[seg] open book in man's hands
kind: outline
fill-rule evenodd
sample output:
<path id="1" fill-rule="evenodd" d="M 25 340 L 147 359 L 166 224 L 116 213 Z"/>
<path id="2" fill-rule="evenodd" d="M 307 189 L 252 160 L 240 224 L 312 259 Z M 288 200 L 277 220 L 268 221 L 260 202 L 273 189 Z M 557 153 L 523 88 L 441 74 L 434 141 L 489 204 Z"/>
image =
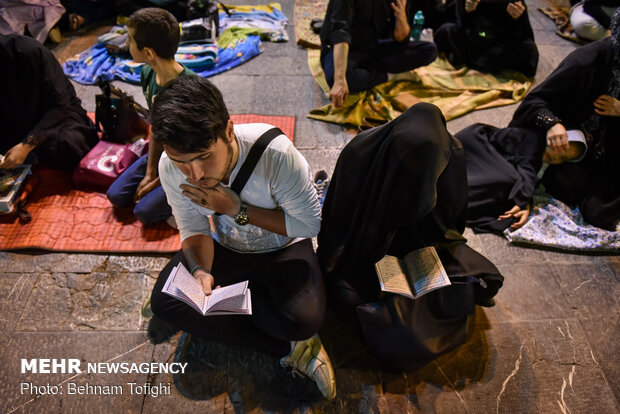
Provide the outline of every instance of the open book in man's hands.
<path id="1" fill-rule="evenodd" d="M 401 260 L 393 256 L 387 255 L 377 263 L 375 265 L 382 291 L 385 291 L 402 295 L 415 299 L 431 291 L 451 284 L 449 279 L 434 247 L 431 246 L 413 251 L 408 254 Z"/>
<path id="2" fill-rule="evenodd" d="M 212 315 L 252 314 L 251 295 L 248 285 L 248 281 L 238 283 L 220 288 L 213 289 L 211 295 L 208 296 L 204 294 L 201 283 L 192 276 L 182 263 L 180 263 L 173 268 L 162 290 L 165 293 L 182 301 L 192 307 L 205 316 Z"/>

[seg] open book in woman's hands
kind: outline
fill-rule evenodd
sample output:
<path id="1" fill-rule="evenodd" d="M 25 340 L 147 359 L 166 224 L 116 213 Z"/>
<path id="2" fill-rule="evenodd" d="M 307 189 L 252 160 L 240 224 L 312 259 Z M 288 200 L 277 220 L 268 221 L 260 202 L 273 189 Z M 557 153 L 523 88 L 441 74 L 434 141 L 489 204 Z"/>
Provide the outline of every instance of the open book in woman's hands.
<path id="1" fill-rule="evenodd" d="M 434 247 L 431 246 L 416 250 L 409 253 L 401 260 L 393 256 L 386 255 L 378 262 L 375 265 L 382 291 L 385 291 L 402 295 L 415 299 L 431 291 L 451 284 L 449 279 Z"/>
<path id="2" fill-rule="evenodd" d="M 252 314 L 251 296 L 247 280 L 229 286 L 213 289 L 211 295 L 208 296 L 204 294 L 201 283 L 192 276 L 182 263 L 180 263 L 173 268 L 162 290 L 165 293 L 182 301 L 192 307 L 205 316 L 213 315 Z"/>

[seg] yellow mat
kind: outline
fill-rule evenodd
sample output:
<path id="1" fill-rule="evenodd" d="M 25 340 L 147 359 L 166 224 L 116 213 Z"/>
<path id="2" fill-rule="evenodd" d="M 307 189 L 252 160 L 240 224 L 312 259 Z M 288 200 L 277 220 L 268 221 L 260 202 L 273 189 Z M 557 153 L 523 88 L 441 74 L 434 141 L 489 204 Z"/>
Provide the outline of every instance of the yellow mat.
<path id="1" fill-rule="evenodd" d="M 295 32 L 297 44 L 301 45 L 303 47 L 313 49 L 320 49 L 320 42 L 319 35 L 314 33 L 311 28 L 311 21 L 314 19 L 323 19 L 327 10 L 328 0 L 296 0 L 294 12 Z"/>
<path id="2" fill-rule="evenodd" d="M 418 102 L 429 102 L 438 106 L 448 121 L 478 109 L 483 109 L 516 103 L 523 98 L 532 85 L 532 80 L 517 72 L 507 71 L 494 75 L 482 73 L 465 67 L 456 69 L 446 59 L 438 59 L 432 64 L 398 76 L 398 80 L 389 81 L 366 91 L 349 95 L 341 108 L 334 109 L 331 104 L 312 110 L 308 118 L 356 127 L 362 124 L 364 118 L 393 119 L 409 107 Z M 309 68 L 320 87 L 328 97 L 329 89 L 320 64 L 320 50 L 308 50 Z"/>

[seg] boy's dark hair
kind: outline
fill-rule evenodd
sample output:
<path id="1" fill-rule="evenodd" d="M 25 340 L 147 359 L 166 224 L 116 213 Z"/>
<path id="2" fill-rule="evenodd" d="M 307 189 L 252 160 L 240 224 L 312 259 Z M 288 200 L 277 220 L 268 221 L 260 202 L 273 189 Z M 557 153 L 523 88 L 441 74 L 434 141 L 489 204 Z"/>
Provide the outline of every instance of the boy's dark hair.
<path id="1" fill-rule="evenodd" d="M 158 56 L 163 59 L 172 59 L 177 51 L 180 39 L 180 28 L 177 19 L 170 13 L 163 9 L 153 7 L 140 9 L 136 11 L 129 17 L 127 26 L 134 30 L 134 39 L 139 50 L 142 50 L 145 46 L 153 49 Z"/>
<path id="2" fill-rule="evenodd" d="M 166 84 L 160 91 L 155 99 L 150 116 L 154 137 L 160 144 L 168 146 L 181 153 L 193 153 L 205 150 L 215 143 L 217 139 L 225 136 L 226 127 L 230 117 L 221 93 L 209 80 L 193 75 L 179 76 Z"/>

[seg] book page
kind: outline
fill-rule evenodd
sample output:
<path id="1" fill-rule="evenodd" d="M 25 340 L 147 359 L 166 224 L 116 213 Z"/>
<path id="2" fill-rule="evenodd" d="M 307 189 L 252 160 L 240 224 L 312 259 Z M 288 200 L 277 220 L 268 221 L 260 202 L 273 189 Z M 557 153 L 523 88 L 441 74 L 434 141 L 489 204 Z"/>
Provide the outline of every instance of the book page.
<path id="1" fill-rule="evenodd" d="M 206 296 L 204 293 L 201 283 L 197 281 L 181 263 L 179 263 L 176 273 L 173 275 L 171 283 L 175 288 L 179 290 L 192 302 L 201 309 L 203 314 L 204 314 L 206 306 Z"/>
<path id="2" fill-rule="evenodd" d="M 398 258 L 386 255 L 385 257 L 375 264 L 375 265 L 382 291 L 386 291 L 403 295 L 413 297 L 405 272 Z"/>
<path id="3" fill-rule="evenodd" d="M 204 314 L 203 310 L 189 298 L 180 290 L 176 288 L 172 282 L 178 270 L 178 266 L 175 266 L 171 271 L 162 290 L 165 293 L 185 303 L 193 308 L 202 314 Z"/>
<path id="4" fill-rule="evenodd" d="M 220 310 L 226 309 L 228 310 L 243 309 L 244 299 L 248 284 L 248 281 L 245 281 L 213 290 L 209 298 L 208 296 L 207 310 L 215 306 L 221 302 L 225 302 L 216 307 Z M 241 298 L 239 303 L 229 300 L 236 297 Z"/>
<path id="5" fill-rule="evenodd" d="M 410 281 L 412 287 L 416 298 L 421 296 L 435 289 L 450 285 L 449 279 L 434 247 L 433 246 L 416 250 L 405 256 L 404 261 Z"/>
<path id="6" fill-rule="evenodd" d="M 252 313 L 251 291 L 248 288 L 243 295 L 225 299 L 210 307 L 207 311 L 207 315 L 229 315 L 233 314 L 242 315 L 251 315 Z"/>

